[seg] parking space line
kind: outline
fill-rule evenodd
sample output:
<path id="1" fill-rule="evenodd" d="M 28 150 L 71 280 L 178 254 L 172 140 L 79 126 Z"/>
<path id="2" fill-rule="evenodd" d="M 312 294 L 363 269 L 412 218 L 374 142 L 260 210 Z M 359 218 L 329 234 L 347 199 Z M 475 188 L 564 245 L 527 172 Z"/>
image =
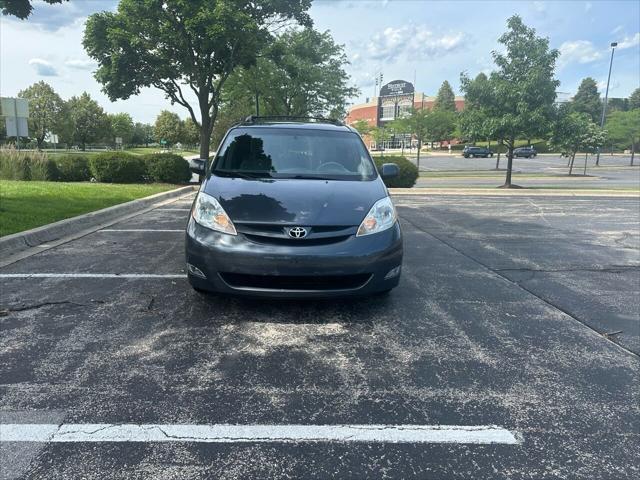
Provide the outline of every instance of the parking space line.
<path id="1" fill-rule="evenodd" d="M 5 424 L 0 426 L 0 441 L 9 442 L 185 442 L 218 443 L 256 442 L 260 443 L 279 442 L 365 442 L 388 443 L 444 443 L 467 444 L 501 444 L 514 445 L 520 443 L 517 435 L 506 429 L 495 426 L 440 426 L 418 425 L 234 425 L 220 424 L 208 425 L 186 424 Z"/>
<path id="2" fill-rule="evenodd" d="M 187 278 L 187 274 L 121 274 L 99 273 L 8 273 L 4 274 L 0 273 L 0 279 L 3 278 L 119 278 L 130 279 L 159 278 L 178 279 Z"/>
<path id="3" fill-rule="evenodd" d="M 102 229 L 97 232 L 179 232 L 184 233 L 186 229 Z"/>

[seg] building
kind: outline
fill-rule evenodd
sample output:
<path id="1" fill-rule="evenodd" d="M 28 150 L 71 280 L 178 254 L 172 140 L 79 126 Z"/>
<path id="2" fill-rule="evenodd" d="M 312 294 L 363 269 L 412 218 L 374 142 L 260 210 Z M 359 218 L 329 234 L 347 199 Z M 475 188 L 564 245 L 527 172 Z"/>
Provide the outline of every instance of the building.
<path id="1" fill-rule="evenodd" d="M 365 120 L 371 127 L 383 127 L 389 122 L 401 116 L 412 108 L 419 109 L 425 108 L 429 109 L 433 108 L 436 97 L 427 96 L 423 93 L 416 92 L 412 83 L 402 80 L 394 80 L 381 87 L 379 95 L 362 104 L 354 105 L 349 109 L 345 122 L 350 125 L 360 120 Z M 392 137 L 383 145 L 388 148 L 399 148 L 403 142 L 408 146 L 410 142 L 409 136 L 399 136 Z M 460 112 L 464 107 L 464 97 L 455 96 L 456 109 Z M 372 147 L 374 143 L 373 139 L 365 136 L 365 141 Z"/>

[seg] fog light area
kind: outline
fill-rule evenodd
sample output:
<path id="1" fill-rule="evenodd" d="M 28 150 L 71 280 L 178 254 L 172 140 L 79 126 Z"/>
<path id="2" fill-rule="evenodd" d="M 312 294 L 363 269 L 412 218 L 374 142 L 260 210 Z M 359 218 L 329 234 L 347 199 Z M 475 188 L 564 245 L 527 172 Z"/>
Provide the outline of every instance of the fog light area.
<path id="1" fill-rule="evenodd" d="M 401 270 L 401 266 L 397 266 L 389 271 L 385 276 L 384 278 L 385 280 L 390 279 L 396 277 L 400 274 Z"/>
<path id="2" fill-rule="evenodd" d="M 199 269 L 191 264 L 187 264 L 187 268 L 189 273 L 193 275 L 201 278 L 206 279 L 206 275 Z"/>

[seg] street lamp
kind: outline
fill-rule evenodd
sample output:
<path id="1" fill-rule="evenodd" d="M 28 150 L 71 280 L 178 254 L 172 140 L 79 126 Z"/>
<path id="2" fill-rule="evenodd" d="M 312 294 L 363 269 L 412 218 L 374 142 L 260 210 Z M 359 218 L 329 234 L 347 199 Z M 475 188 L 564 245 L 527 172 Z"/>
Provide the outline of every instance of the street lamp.
<path id="1" fill-rule="evenodd" d="M 606 111 L 608 99 L 608 95 L 612 66 L 613 59 L 615 48 L 618 44 L 617 42 L 612 42 L 610 45 L 612 49 L 609 69 L 606 90 L 601 119 L 601 128 L 603 128 L 605 121 Z M 600 165 L 599 164 L 600 154 L 600 147 L 598 147 L 596 162 L 596 166 Z"/>

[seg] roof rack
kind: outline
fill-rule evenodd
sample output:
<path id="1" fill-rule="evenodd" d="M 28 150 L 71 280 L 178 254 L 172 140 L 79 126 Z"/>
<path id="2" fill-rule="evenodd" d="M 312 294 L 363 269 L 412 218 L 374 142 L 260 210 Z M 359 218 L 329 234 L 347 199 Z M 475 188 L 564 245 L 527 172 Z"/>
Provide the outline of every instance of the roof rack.
<path id="1" fill-rule="evenodd" d="M 285 116 L 287 115 L 279 116 L 261 116 L 251 115 L 246 117 L 243 123 L 256 123 L 273 121 L 290 122 L 304 122 L 327 123 L 339 126 L 344 126 L 343 122 L 339 120 L 331 118 L 308 116 Z"/>

